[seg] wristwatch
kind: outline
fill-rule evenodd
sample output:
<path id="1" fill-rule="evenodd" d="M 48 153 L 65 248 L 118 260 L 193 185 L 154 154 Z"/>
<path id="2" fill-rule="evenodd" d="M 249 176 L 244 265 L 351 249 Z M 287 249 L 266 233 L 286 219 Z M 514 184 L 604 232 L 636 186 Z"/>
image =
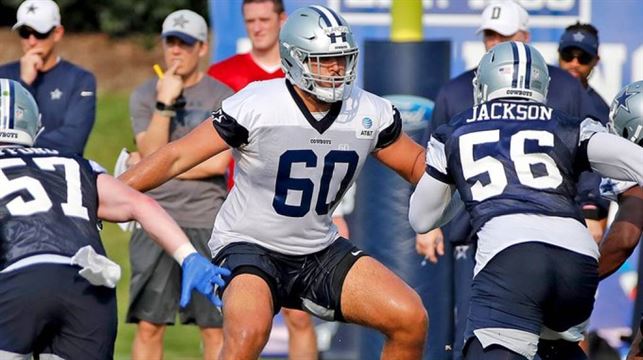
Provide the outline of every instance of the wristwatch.
<path id="1" fill-rule="evenodd" d="M 155 107 L 155 112 L 162 116 L 167 117 L 171 117 L 169 118 L 176 116 L 176 110 L 174 106 L 172 105 L 167 105 L 163 102 L 157 101 Z"/>

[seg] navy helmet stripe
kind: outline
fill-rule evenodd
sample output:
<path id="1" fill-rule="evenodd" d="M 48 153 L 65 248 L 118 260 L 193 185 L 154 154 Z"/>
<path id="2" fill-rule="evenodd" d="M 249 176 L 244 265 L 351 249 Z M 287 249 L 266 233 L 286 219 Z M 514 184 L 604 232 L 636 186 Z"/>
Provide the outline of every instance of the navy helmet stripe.
<path id="1" fill-rule="evenodd" d="M 526 65 L 525 84 L 524 86 L 526 89 L 530 89 L 530 80 L 532 60 L 531 55 L 530 48 L 529 46 L 525 46 L 526 56 Z"/>
<path id="2" fill-rule="evenodd" d="M 8 126 L 9 130 L 14 128 L 15 106 L 15 89 L 14 82 L 12 81 L 8 81 L 9 87 L 9 100 L 10 98 L 9 105 L 8 122 Z"/>
<path id="3" fill-rule="evenodd" d="M 331 27 L 332 25 L 330 20 L 323 11 L 314 6 L 311 6 L 310 8 L 317 12 L 325 22 L 326 26 Z"/>
<path id="4" fill-rule="evenodd" d="M 327 9 L 335 19 L 336 22 L 340 25 L 342 25 L 342 22 L 338 15 L 335 12 L 335 11 L 329 8 L 327 8 Z"/>
<path id="5" fill-rule="evenodd" d="M 512 88 L 516 88 L 518 86 L 519 60 L 519 56 L 517 46 L 515 42 L 511 42 L 512 49 L 513 55 L 513 71 Z"/>

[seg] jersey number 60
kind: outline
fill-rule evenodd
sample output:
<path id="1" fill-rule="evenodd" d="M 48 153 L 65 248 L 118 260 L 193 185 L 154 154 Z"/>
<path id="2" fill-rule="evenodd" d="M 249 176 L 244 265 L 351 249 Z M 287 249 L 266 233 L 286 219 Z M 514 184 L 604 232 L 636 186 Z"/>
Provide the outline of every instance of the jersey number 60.
<path id="1" fill-rule="evenodd" d="M 317 166 L 318 156 L 311 150 L 290 150 L 285 152 L 280 156 L 277 176 L 275 186 L 275 196 L 273 200 L 273 207 L 278 214 L 291 217 L 304 217 L 310 209 L 315 184 L 310 178 L 291 178 L 291 168 L 294 163 L 302 163 L 307 168 L 313 168 Z M 348 151 L 332 150 L 323 159 L 323 171 L 319 186 L 315 210 L 318 215 L 325 215 L 340 199 L 347 189 L 355 173 L 359 157 L 355 151 Z M 326 203 L 336 163 L 347 163 L 347 170 L 335 197 L 330 203 Z M 285 202 L 289 191 L 301 191 L 301 202 L 297 205 L 290 205 Z"/>

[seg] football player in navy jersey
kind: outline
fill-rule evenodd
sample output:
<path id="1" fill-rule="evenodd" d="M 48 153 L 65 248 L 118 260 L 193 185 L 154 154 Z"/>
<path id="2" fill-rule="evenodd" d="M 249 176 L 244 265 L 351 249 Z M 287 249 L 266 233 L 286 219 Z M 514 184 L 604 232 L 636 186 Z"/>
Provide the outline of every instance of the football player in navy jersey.
<path id="1" fill-rule="evenodd" d="M 506 42 L 497 45 L 483 56 L 474 78 L 475 106 L 454 117 L 450 122 L 436 129 L 429 142 L 427 153 L 427 169 L 411 198 L 409 216 L 411 224 L 418 233 L 425 233 L 435 227 L 450 199 L 453 190 L 457 189 L 465 204 L 478 239 L 470 308 L 465 334 L 464 359 L 533 359 L 536 355 L 540 334 L 544 327 L 560 333 L 586 320 L 591 312 L 598 279 L 598 247 L 586 227 L 580 210 L 574 201 L 576 177 L 580 171 L 592 169 L 608 177 L 643 184 L 643 149 L 610 133 L 597 120 L 575 118 L 544 105 L 549 85 L 549 73 L 543 57 L 532 47 L 520 42 Z"/>
<path id="2" fill-rule="evenodd" d="M 177 225 L 154 200 L 134 190 L 107 174 L 96 164 L 77 155 L 67 155 L 53 149 L 32 147 L 40 128 L 40 119 L 36 102 L 27 90 L 16 81 L 0 78 L 0 314 L 0 359 L 42 358 L 71 359 L 112 359 L 117 327 L 115 285 L 120 277 L 120 267 L 107 258 L 99 236 L 100 219 L 118 222 L 134 219 L 140 223 L 167 252 L 173 255 L 183 268 L 181 307 L 189 304 L 192 289 L 201 292 L 217 306 L 222 305 L 213 288 L 224 284 L 219 275 L 228 275 L 230 271 L 214 266 L 197 252 Z"/>
<path id="3" fill-rule="evenodd" d="M 601 257 L 599 263 L 599 274 L 601 278 L 608 276 L 618 269 L 632 253 L 641 238 L 643 226 L 643 188 L 632 183 L 616 182 L 606 178 L 601 185 L 604 196 L 612 200 L 618 200 L 619 209 L 605 239 L 600 244 Z M 643 147 L 643 81 L 637 81 L 626 86 L 618 93 L 612 103 L 610 111 L 610 124 L 613 132 Z M 631 348 L 628 359 L 643 359 L 643 344 L 641 340 L 643 321 L 639 320 L 633 329 L 637 334 Z M 643 300 L 643 263 L 639 260 L 639 275 L 637 297 L 636 301 L 639 309 Z M 642 319 L 643 314 L 639 314 Z"/>
<path id="4" fill-rule="evenodd" d="M 444 308 L 445 301 L 429 301 L 429 315 L 440 314 L 433 317 L 433 326 L 447 327 L 452 320 L 446 319 L 441 315 L 448 311 L 452 313 L 455 306 L 455 332 L 441 337 L 432 337 L 429 341 L 429 349 L 443 349 L 445 344 L 453 344 L 453 360 L 461 360 L 462 336 L 468 311 L 468 303 L 474 266 L 475 236 L 471 233 L 470 218 L 466 211 L 462 211 L 449 223 L 426 234 L 418 235 L 416 242 L 418 252 L 437 265 L 430 270 L 431 281 L 446 278 L 444 285 L 454 289 L 452 294 L 444 293 L 440 282 L 432 282 L 436 295 L 453 297 L 453 305 L 449 308 Z M 490 1 L 481 14 L 481 25 L 476 32 L 481 34 L 483 46 L 487 51 L 497 44 L 506 41 L 518 41 L 529 43 L 531 39 L 529 28 L 529 14 L 518 1 L 510 0 Z M 579 81 L 564 70 L 555 66 L 547 65 L 551 80 L 549 89 L 545 103 L 550 107 L 576 117 L 592 116 L 606 123 L 608 119 L 595 109 L 592 100 Z M 442 87 L 435 101 L 435 107 L 427 129 L 426 138 L 440 126 L 448 122 L 456 115 L 474 106 L 472 81 L 475 74 L 475 69 L 471 69 L 455 77 Z M 438 355 L 440 360 L 451 359 L 451 354 L 434 350 L 432 354 Z M 586 196 L 577 200 L 588 204 L 593 193 L 585 192 Z M 439 262 L 437 257 L 445 254 L 450 257 Z"/>
<path id="5" fill-rule="evenodd" d="M 274 314 L 282 307 L 304 310 L 320 318 L 354 323 L 380 330 L 386 337 L 382 359 L 417 359 L 421 357 L 427 331 L 427 315 L 419 296 L 391 271 L 340 236 L 331 221 L 331 215 L 345 192 L 355 180 L 369 153 L 411 182 L 416 184 L 424 169 L 422 162 L 423 149 L 402 132 L 400 114 L 389 101 L 367 92 L 354 85 L 358 50 L 348 23 L 333 10 L 322 6 L 311 6 L 296 10 L 289 16 L 280 33 L 280 56 L 287 78 L 252 83 L 222 103 L 222 108 L 188 135 L 165 146 L 127 171 L 121 178 L 136 189 L 145 190 L 155 187 L 217 153 L 231 147 L 236 163 L 235 184 L 217 216 L 210 244 L 215 264 L 224 264 L 233 272 L 227 286 L 222 289 L 225 339 L 222 354 L 224 359 L 256 359 L 267 340 Z"/>

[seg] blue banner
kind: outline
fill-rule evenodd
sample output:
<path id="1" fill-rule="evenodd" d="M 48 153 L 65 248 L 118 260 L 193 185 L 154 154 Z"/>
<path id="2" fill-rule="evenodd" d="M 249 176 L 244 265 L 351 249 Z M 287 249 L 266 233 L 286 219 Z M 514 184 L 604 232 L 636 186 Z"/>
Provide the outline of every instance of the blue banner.
<path id="1" fill-rule="evenodd" d="M 609 102 L 621 87 L 630 82 L 643 79 L 643 38 L 640 34 L 643 22 L 643 8 L 640 0 L 620 0 L 616 1 L 596 0 L 519 0 L 529 13 L 532 42 L 543 54 L 548 62 L 557 65 L 557 45 L 564 28 L 578 20 L 591 23 L 599 29 L 601 60 L 591 77 L 590 84 Z M 480 36 L 475 33 L 480 21 L 480 13 L 489 0 L 423 0 L 424 8 L 423 20 L 425 40 L 452 40 L 451 77 L 475 66 L 485 50 Z M 390 34 L 390 12 L 391 0 L 284 0 L 287 11 L 311 4 L 324 4 L 340 12 L 350 23 L 360 45 L 367 39 L 388 39 Z M 212 61 L 217 61 L 239 52 L 247 51 L 249 47 L 246 37 L 241 11 L 241 0 L 210 0 L 211 22 L 214 33 Z"/>

